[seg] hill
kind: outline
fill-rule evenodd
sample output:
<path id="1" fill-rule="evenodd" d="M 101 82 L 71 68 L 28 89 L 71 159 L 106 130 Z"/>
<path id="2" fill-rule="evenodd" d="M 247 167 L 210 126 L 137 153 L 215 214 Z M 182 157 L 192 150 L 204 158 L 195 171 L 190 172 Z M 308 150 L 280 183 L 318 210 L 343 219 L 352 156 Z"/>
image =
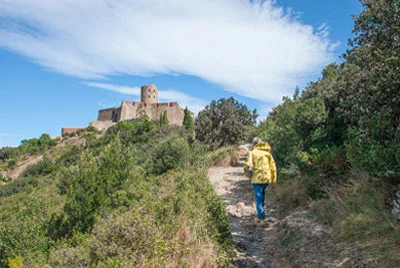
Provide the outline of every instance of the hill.
<path id="1" fill-rule="evenodd" d="M 35 150 L 23 144 L 14 153 L 13 165 L 18 166 L 26 159 L 36 159 L 36 163 L 20 173 L 18 177 L 7 182 L 0 189 L 0 215 L 1 219 L 0 234 L 0 262 L 2 267 L 20 263 L 30 267 L 40 267 L 46 264 L 56 266 L 155 267 L 177 266 L 204 267 L 225 266 L 229 264 L 232 251 L 230 232 L 222 203 L 216 195 L 207 177 L 208 160 L 204 146 L 192 140 L 191 135 L 182 128 L 165 126 L 157 128 L 148 119 L 140 119 L 129 122 L 121 122 L 98 138 L 96 133 L 91 129 L 79 132 L 83 143 L 75 142 L 68 144 L 64 141 L 62 146 L 54 144 Z"/>

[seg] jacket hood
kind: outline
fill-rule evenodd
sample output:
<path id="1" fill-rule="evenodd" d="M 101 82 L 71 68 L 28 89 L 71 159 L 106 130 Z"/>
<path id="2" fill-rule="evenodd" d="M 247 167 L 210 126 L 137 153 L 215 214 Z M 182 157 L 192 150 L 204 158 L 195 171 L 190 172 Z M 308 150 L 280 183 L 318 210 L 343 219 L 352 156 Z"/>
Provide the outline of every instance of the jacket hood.
<path id="1" fill-rule="evenodd" d="M 261 142 L 254 146 L 254 149 L 256 149 L 270 152 L 271 151 L 271 147 L 268 143 L 264 142 Z"/>

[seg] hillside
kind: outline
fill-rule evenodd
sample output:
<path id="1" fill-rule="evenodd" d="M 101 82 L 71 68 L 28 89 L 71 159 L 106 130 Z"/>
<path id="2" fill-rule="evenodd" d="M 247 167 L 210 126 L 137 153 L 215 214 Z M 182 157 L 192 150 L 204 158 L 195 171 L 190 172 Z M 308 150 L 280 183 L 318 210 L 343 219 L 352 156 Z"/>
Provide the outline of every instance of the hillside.
<path id="1" fill-rule="evenodd" d="M 22 162 L 35 159 L 36 163 L 21 172 L 18 177 L 7 181 L 0 189 L 0 215 L 1 219 L 0 234 L 0 266 L 19 267 L 18 263 L 31 267 L 40 267 L 46 264 L 57 267 L 64 266 L 163 267 L 212 267 L 229 265 L 232 249 L 229 228 L 222 203 L 215 194 L 206 174 L 208 163 L 206 147 L 190 140 L 190 134 L 183 129 L 165 126 L 156 128 L 150 120 L 141 119 L 130 122 L 121 122 L 99 138 L 89 129 L 79 134 L 85 142 L 66 142 L 41 149 L 32 155 L 25 152 L 26 148 L 22 146 L 13 162 L 17 170 L 25 166 Z"/>

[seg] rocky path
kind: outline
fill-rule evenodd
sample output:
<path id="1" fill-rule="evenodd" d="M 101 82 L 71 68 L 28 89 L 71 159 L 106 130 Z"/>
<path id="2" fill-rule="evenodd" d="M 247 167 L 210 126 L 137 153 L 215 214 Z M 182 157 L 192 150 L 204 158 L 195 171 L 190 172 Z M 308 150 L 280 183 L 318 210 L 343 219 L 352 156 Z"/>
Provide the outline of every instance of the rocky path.
<path id="1" fill-rule="evenodd" d="M 243 174 L 243 167 L 216 167 L 209 169 L 209 176 L 214 186 L 217 193 L 225 202 L 230 220 L 230 225 L 237 254 L 236 261 L 238 267 L 285 267 L 275 254 L 274 249 L 276 247 L 275 234 L 276 230 L 273 226 L 276 224 L 279 213 L 275 209 L 273 204 L 270 204 L 270 200 L 265 201 L 269 204 L 268 211 L 268 215 L 271 220 L 271 227 L 267 228 L 262 228 L 256 224 L 256 214 L 253 194 L 250 182 Z"/>
<path id="2" fill-rule="evenodd" d="M 331 235 L 333 231 L 329 228 L 316 222 L 308 210 L 300 208 L 287 212 L 283 211 L 272 195 L 267 192 L 266 203 L 266 212 L 270 222 L 269 227 L 264 228 L 256 224 L 256 212 L 253 194 L 249 179 L 244 176 L 242 166 L 236 167 L 213 167 L 209 169 L 209 177 L 217 193 L 225 202 L 232 232 L 236 255 L 235 261 L 238 267 L 368 267 L 373 267 L 373 260 L 363 255 L 362 259 L 356 246 L 350 248 L 335 242 Z"/>

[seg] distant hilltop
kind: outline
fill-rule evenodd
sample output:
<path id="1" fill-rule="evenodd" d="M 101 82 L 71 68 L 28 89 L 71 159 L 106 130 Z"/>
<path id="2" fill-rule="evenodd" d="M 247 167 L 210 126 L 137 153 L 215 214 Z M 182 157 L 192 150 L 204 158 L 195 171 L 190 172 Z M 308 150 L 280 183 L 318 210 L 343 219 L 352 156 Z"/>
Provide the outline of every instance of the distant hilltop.
<path id="1" fill-rule="evenodd" d="M 135 119 L 147 115 L 150 120 L 159 120 L 162 114 L 166 112 L 170 125 L 175 125 L 182 126 L 184 115 L 184 109 L 181 108 L 177 102 L 170 102 L 158 103 L 158 89 L 156 85 L 152 84 L 152 85 L 141 87 L 141 95 L 140 102 L 126 101 L 122 101 L 120 106 L 117 107 L 99 110 L 98 117 L 96 121 L 89 123 L 89 125 L 98 129 L 106 129 L 114 125 L 119 121 L 123 121 Z M 83 128 L 62 128 L 62 135 L 75 132 Z"/>

